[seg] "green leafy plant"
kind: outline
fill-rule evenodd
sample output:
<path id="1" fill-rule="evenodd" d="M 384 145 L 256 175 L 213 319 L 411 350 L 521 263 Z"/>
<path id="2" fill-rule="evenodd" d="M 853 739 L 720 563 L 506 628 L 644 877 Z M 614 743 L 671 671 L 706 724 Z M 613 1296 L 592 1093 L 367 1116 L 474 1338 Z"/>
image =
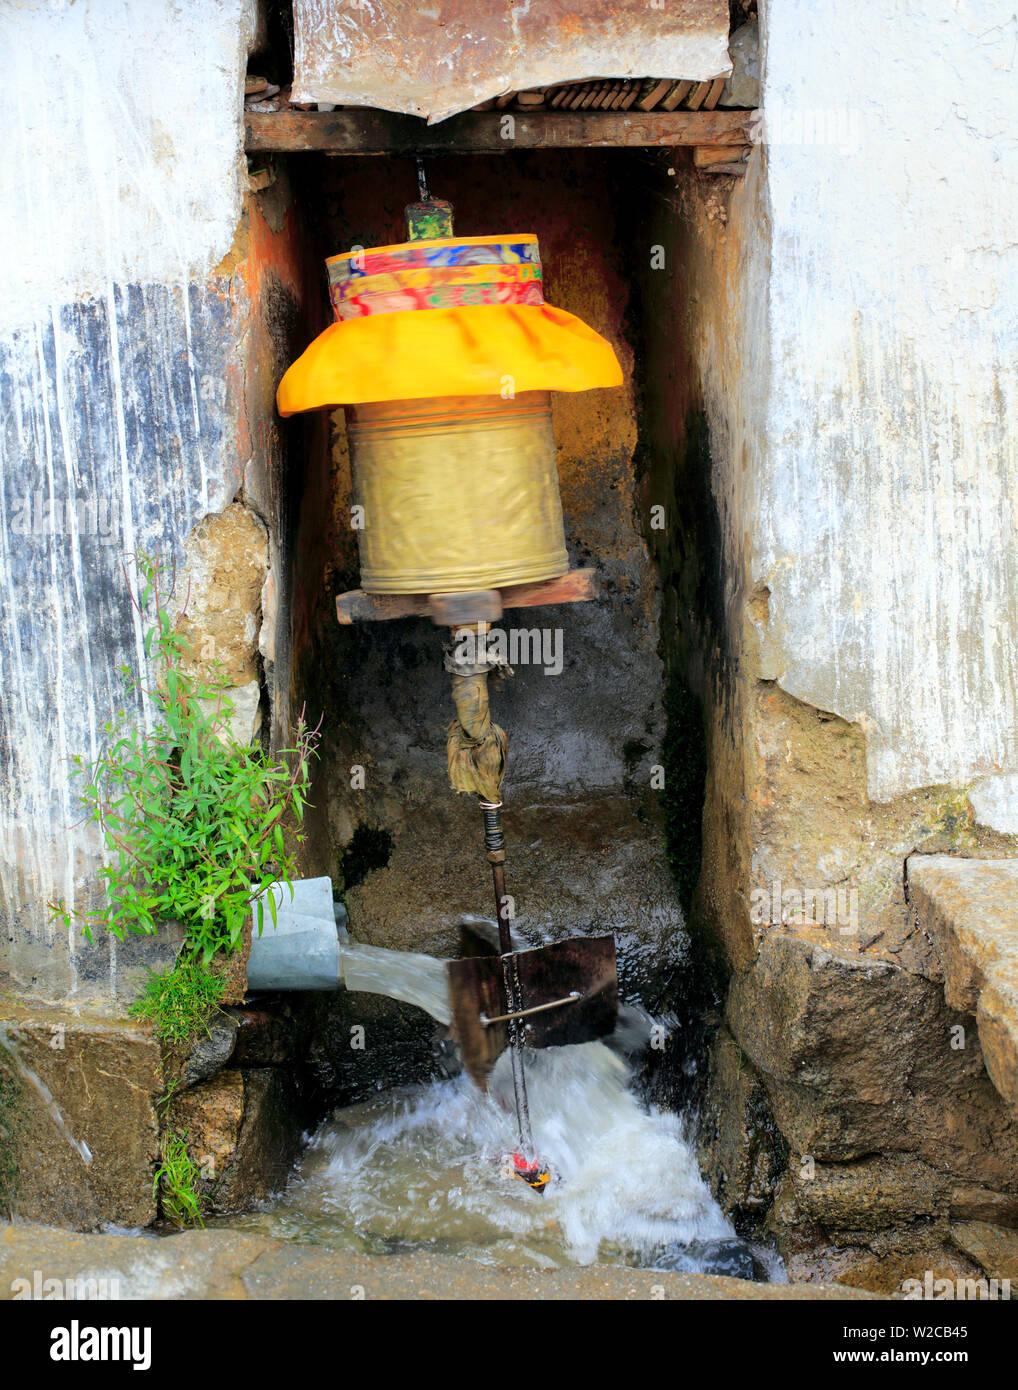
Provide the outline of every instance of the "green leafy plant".
<path id="1" fill-rule="evenodd" d="M 61 901 L 51 905 L 55 916 L 67 925 L 76 919 L 90 942 L 99 924 L 123 941 L 127 933 L 153 934 L 161 922 L 176 921 L 185 929 L 186 941 L 176 966 L 151 980 L 136 1008 L 169 1039 L 178 1042 L 195 1033 L 219 1002 L 209 966 L 216 953 L 236 950 L 255 903 L 259 933 L 263 926 L 261 894 L 272 881 L 290 882 L 294 876 L 317 733 L 299 718 L 294 746 L 269 759 L 258 745 L 243 746 L 230 737 L 231 704 L 224 679 L 199 674 L 187 661 L 188 643 L 178 629 L 187 607 L 174 621 L 168 605 L 173 591 L 164 564 L 143 554 L 137 561 L 139 592 L 131 598 L 150 625 L 145 634 L 145 651 L 158 677 L 151 687 L 133 678 L 130 668 L 122 668 L 129 705 L 104 726 L 106 745 L 91 763 L 74 756 L 75 774 L 83 779 L 84 820 L 101 828 L 106 854 L 100 873 L 105 889 L 105 905 L 96 911 L 67 910 Z M 273 925 L 276 919 L 275 898 L 267 895 Z"/>
<path id="2" fill-rule="evenodd" d="M 201 1172 L 187 1152 L 185 1138 L 169 1132 L 164 1138 L 160 1163 L 153 1182 L 153 1194 L 165 1217 L 179 1227 L 204 1226 L 203 1210 L 204 1200 L 196 1185 Z"/>

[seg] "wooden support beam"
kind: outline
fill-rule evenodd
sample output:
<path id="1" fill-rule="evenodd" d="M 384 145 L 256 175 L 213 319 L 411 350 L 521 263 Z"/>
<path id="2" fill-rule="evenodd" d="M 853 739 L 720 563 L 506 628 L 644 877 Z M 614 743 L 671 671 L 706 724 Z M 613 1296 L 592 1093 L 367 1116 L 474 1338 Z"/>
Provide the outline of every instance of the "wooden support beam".
<path id="1" fill-rule="evenodd" d="M 409 616 L 430 617 L 437 624 L 462 623 L 478 620 L 491 621 L 493 614 L 493 595 L 500 596 L 501 608 L 528 608 L 554 604 L 589 601 L 598 598 L 596 570 L 579 568 L 555 579 L 506 587 L 500 590 L 478 591 L 478 611 L 474 614 L 464 602 L 469 595 L 455 594 L 456 604 L 451 606 L 448 601 L 453 596 L 420 594 L 396 595 L 378 595 L 356 590 L 339 595 L 336 601 L 338 622 L 343 626 L 366 621 L 385 621 Z"/>
<path id="2" fill-rule="evenodd" d="M 553 604 L 591 601 L 599 597 L 596 571 L 592 568 L 570 570 L 560 578 L 512 586 L 501 589 L 503 608 L 543 606 Z"/>
<path id="3" fill-rule="evenodd" d="M 247 153 L 294 153 L 319 151 L 333 154 L 372 155 L 447 153 L 503 153 L 521 149 L 579 147 L 665 147 L 712 145 L 749 145 L 753 110 L 669 111 L 543 109 L 526 112 L 467 112 L 430 126 L 413 117 L 371 109 L 346 109 L 329 112 L 307 112 L 290 108 L 276 112 L 245 111 Z"/>
<path id="4" fill-rule="evenodd" d="M 411 616 L 428 616 L 428 595 L 421 594 L 409 595 L 373 595 L 360 590 L 352 590 L 339 595 L 336 600 L 337 616 L 340 625 L 351 625 L 356 622 L 373 621 L 386 621 Z"/>
<path id="5" fill-rule="evenodd" d="M 730 146 L 721 145 L 717 146 L 698 146 L 693 151 L 693 158 L 694 168 L 709 169 L 715 166 L 737 163 L 744 159 L 749 153 L 748 147 L 744 149 L 734 148 Z"/>
<path id="6" fill-rule="evenodd" d="M 503 606 L 500 590 L 481 590 L 433 594 L 428 596 L 428 611 L 435 625 L 455 626 L 496 621 L 502 617 Z"/>

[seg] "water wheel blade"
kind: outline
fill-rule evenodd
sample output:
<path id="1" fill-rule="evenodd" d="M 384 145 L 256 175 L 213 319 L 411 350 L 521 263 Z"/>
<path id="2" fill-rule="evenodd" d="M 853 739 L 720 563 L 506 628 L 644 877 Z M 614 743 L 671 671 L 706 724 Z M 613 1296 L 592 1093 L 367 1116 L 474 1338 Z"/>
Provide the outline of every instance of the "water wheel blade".
<path id="1" fill-rule="evenodd" d="M 614 936 L 607 936 L 572 938 L 543 947 L 512 953 L 526 1010 L 542 1009 L 523 1018 L 526 1046 L 540 1048 L 592 1041 L 614 1031 L 618 1005 L 618 986 Z M 506 1023 L 484 1023 L 506 1013 L 501 955 L 475 955 L 447 963 L 452 1013 L 451 1028 L 468 1074 L 484 1090 L 487 1076 L 508 1042 Z M 566 1003 L 556 1003 L 576 993 L 579 997 Z"/>

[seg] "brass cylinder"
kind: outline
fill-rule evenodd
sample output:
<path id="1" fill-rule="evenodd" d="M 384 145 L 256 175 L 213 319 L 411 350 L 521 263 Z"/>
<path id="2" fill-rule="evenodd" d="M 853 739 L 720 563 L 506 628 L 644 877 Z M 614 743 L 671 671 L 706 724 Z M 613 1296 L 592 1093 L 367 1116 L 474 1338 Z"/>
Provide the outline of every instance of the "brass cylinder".
<path id="1" fill-rule="evenodd" d="M 345 407 L 352 466 L 354 502 L 364 509 L 358 534 L 362 589 L 374 593 L 436 593 L 495 588 L 557 577 L 568 571 L 549 396 L 548 392 L 526 392 L 511 401 L 478 396 L 407 400 Z"/>

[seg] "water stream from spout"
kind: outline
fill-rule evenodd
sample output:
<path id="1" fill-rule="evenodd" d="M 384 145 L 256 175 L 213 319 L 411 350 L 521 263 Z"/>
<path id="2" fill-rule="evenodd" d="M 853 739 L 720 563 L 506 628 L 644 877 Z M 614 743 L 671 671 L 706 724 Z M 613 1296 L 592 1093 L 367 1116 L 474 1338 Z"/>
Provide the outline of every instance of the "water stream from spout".
<path id="1" fill-rule="evenodd" d="M 421 1008 L 439 1022 L 448 1025 L 452 1016 L 445 963 L 433 957 L 418 953 L 399 951 L 352 942 L 348 939 L 339 946 L 340 972 L 344 984 L 349 990 L 381 994 Z"/>

